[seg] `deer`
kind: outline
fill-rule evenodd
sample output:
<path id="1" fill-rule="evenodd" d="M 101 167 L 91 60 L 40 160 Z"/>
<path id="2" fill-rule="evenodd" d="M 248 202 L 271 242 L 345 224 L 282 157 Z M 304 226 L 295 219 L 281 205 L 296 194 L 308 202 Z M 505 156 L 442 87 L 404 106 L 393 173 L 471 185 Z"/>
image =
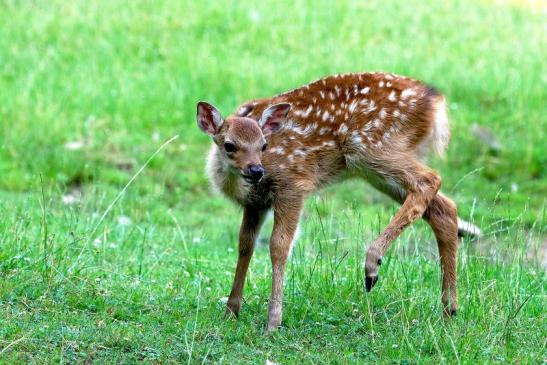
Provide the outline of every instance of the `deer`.
<path id="1" fill-rule="evenodd" d="M 225 119 L 216 107 L 204 101 L 197 102 L 197 123 L 200 129 L 211 137 L 213 142 L 207 158 L 206 170 L 214 188 L 243 208 L 243 214 L 239 234 L 238 255 L 233 284 L 226 305 L 226 315 L 238 317 L 242 305 L 244 283 L 259 232 L 268 212 L 273 211 L 274 224 L 269 244 L 272 272 L 271 295 L 269 299 L 266 334 L 281 327 L 284 273 L 305 199 L 318 189 L 350 177 L 362 178 L 401 205 L 381 234 L 369 245 L 364 262 L 364 285 L 367 293 L 376 285 L 384 255 L 393 242 L 407 227 L 421 217 L 432 229 L 437 242 L 441 271 L 441 298 L 443 313 L 448 317 L 456 314 L 458 306 L 457 287 L 457 254 L 460 235 L 480 235 L 479 227 L 458 218 L 456 203 L 440 192 L 441 180 L 439 173 L 426 165 L 426 157 L 430 149 L 442 156 L 449 141 L 449 127 L 445 97 L 434 88 L 420 81 L 391 73 L 374 72 L 343 74 L 329 76 L 275 96 L 246 102 Z"/>

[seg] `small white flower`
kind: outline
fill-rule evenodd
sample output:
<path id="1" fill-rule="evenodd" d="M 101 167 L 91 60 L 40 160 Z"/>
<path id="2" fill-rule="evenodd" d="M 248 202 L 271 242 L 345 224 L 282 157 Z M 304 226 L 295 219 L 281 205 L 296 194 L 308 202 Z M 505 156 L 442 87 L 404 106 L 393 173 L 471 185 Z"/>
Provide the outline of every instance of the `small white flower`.
<path id="1" fill-rule="evenodd" d="M 117 218 L 117 220 L 118 224 L 122 226 L 127 226 L 131 224 L 132 222 L 131 220 L 128 216 L 122 215 Z"/>
<path id="2" fill-rule="evenodd" d="M 68 205 L 70 205 L 78 203 L 80 200 L 80 195 L 73 192 L 72 192 L 62 196 L 62 200 L 63 204 Z"/>
<path id="3" fill-rule="evenodd" d="M 67 150 L 71 150 L 73 151 L 82 149 L 84 146 L 84 142 L 81 140 L 75 140 L 77 141 L 72 141 L 66 142 L 64 146 Z"/>

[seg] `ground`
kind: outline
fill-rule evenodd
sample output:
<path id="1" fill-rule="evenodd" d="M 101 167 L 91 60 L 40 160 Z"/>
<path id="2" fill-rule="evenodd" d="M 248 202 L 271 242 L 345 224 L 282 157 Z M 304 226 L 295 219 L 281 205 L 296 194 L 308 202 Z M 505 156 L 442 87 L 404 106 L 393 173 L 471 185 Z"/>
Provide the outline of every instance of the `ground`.
<path id="1" fill-rule="evenodd" d="M 0 363 L 137 363 L 297 363 L 543 363 L 547 357 L 545 278 L 547 242 L 545 233 L 547 69 L 546 7 L 537 1 L 361 2 L 188 2 L 184 1 L 24 2 L 0 1 L 0 227 Z M 485 236 L 477 241 L 463 240 L 459 252 L 460 309 L 457 318 L 444 321 L 441 314 L 438 259 L 433 236 L 422 221 L 409 228 L 392 246 L 381 267 L 381 280 L 370 294 L 364 293 L 362 264 L 366 247 L 388 221 L 398 207 L 359 180 L 322 190 L 307 201 L 301 233 L 288 266 L 283 327 L 273 335 L 263 336 L 270 282 L 270 268 L 267 241 L 271 219 L 261 236 L 245 289 L 245 301 L 239 321 L 223 319 L 223 302 L 228 294 L 235 265 L 240 209 L 210 192 L 203 163 L 210 140 L 195 125 L 195 105 L 198 100 L 213 102 L 226 114 L 246 100 L 278 93 L 333 73 L 375 70 L 395 72 L 421 79 L 441 90 L 448 98 L 453 137 L 446 158 L 430 160 L 443 177 L 443 190 L 459 204 L 460 215 L 480 226 Z"/>

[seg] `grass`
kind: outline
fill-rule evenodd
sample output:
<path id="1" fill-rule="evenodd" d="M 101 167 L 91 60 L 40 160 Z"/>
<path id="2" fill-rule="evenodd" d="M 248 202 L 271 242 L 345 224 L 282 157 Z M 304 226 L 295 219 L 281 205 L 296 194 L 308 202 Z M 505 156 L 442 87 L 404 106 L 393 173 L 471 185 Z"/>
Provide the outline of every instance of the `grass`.
<path id="1" fill-rule="evenodd" d="M 149 362 L 174 363 L 285 363 L 542 363 L 546 360 L 545 235 L 546 158 L 547 42 L 544 31 L 546 11 L 542 3 L 529 1 L 387 2 L 204 2 L 151 1 L 111 2 L 0 1 L 0 169 L 0 363 L 120 363 Z M 464 241 L 459 252 L 460 311 L 453 321 L 443 321 L 439 305 L 439 270 L 433 236 L 421 222 L 408 229 L 392 247 L 381 270 L 382 279 L 369 296 L 363 292 L 361 267 L 365 246 L 387 223 L 397 207 L 358 180 L 320 191 L 307 202 L 301 236 L 291 258 L 286 278 L 284 327 L 273 336 L 262 336 L 271 276 L 267 240 L 272 221 L 267 222 L 251 266 L 240 320 L 223 320 L 223 298 L 228 294 L 235 265 L 239 209 L 209 192 L 202 161 L 210 141 L 195 128 L 195 101 L 212 101 L 226 114 L 247 99 L 275 94 L 331 73 L 385 69 L 422 79 L 442 90 L 449 98 L 453 137 L 446 159 L 431 162 L 443 175 L 443 189 L 459 203 L 461 216 L 479 223 L 486 236 L 475 242 Z M 490 129 L 502 149 L 494 151 L 471 133 L 473 123 Z M 117 201 L 124 187 L 165 141 L 179 135 L 155 156 Z"/>

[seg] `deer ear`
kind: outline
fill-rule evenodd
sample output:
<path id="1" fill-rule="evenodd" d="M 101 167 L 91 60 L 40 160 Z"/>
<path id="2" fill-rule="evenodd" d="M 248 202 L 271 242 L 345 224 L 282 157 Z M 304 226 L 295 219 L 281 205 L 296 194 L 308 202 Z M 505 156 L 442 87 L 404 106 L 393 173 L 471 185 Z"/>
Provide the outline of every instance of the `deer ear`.
<path id="1" fill-rule="evenodd" d="M 198 125 L 202 131 L 212 136 L 216 134 L 222 125 L 223 124 L 223 120 L 219 111 L 212 105 L 206 102 L 200 101 L 197 105 L 197 115 L 196 117 Z"/>
<path id="2" fill-rule="evenodd" d="M 251 113 L 257 104 L 255 101 L 254 101 L 243 104 L 239 107 L 235 114 L 239 117 L 248 117 Z"/>
<path id="3" fill-rule="evenodd" d="M 278 103 L 280 104 L 275 104 L 267 108 L 262 114 L 258 122 L 264 134 L 270 134 L 278 130 L 286 120 L 287 115 L 291 108 L 291 104 L 287 103 Z"/>

